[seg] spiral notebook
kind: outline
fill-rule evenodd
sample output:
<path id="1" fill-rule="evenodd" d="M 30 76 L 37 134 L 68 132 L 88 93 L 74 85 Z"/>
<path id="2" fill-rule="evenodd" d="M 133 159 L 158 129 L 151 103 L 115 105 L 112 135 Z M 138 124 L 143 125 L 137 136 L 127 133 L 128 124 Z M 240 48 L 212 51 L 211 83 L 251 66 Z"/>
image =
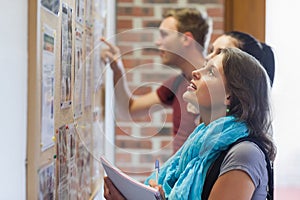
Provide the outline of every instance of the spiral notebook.
<path id="1" fill-rule="evenodd" d="M 158 200 L 162 199 L 160 194 L 158 190 L 139 182 L 136 180 L 132 178 L 113 165 L 103 156 L 101 156 L 101 161 L 104 169 L 107 175 L 111 180 L 115 186 L 122 194 L 126 199 L 135 200 Z"/>

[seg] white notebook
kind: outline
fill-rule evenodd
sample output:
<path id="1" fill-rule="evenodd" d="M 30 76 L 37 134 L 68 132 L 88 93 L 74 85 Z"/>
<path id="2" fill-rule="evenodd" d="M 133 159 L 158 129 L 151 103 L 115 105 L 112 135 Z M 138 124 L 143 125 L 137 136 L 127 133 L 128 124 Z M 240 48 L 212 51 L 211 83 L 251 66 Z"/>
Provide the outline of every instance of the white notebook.
<path id="1" fill-rule="evenodd" d="M 124 173 L 119 169 L 111 164 L 104 156 L 101 156 L 101 161 L 104 169 L 107 175 L 111 180 L 115 186 L 122 194 L 126 199 L 131 200 L 160 200 L 161 196 L 158 190 L 139 182 Z"/>

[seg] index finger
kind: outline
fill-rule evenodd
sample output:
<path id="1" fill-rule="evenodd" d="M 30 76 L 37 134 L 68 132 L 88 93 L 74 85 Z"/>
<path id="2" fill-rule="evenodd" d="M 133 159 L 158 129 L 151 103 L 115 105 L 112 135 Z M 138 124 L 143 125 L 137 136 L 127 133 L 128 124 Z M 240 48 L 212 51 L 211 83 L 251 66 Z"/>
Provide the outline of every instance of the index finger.
<path id="1" fill-rule="evenodd" d="M 152 179 L 150 179 L 148 183 L 150 185 L 148 186 L 154 187 L 158 186 L 157 185 L 156 181 Z"/>
<path id="2" fill-rule="evenodd" d="M 114 49 L 114 46 L 110 43 L 103 37 L 102 37 L 99 39 L 109 47 L 109 48 Z"/>

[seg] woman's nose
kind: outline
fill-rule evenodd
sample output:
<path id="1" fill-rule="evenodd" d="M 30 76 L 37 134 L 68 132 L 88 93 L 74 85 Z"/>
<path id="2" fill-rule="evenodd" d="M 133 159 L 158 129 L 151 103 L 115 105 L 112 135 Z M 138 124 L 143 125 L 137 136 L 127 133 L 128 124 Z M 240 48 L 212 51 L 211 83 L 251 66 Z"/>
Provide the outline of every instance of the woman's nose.
<path id="1" fill-rule="evenodd" d="M 192 73 L 193 79 L 198 80 L 201 78 L 201 69 L 196 69 L 198 70 L 194 70 Z"/>

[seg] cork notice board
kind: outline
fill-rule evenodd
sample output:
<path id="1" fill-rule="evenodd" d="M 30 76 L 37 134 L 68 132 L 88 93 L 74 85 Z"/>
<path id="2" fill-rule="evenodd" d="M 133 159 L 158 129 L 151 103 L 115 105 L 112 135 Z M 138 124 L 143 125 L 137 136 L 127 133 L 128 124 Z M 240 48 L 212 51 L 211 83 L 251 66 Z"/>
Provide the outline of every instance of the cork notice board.
<path id="1" fill-rule="evenodd" d="M 102 188 L 103 171 L 98 160 L 104 151 L 104 101 L 105 69 L 100 59 L 101 45 L 99 45 L 99 37 L 105 36 L 107 0 L 38 0 L 29 2 L 28 43 L 29 48 L 28 95 L 27 179 L 27 199 L 94 199 Z"/>

